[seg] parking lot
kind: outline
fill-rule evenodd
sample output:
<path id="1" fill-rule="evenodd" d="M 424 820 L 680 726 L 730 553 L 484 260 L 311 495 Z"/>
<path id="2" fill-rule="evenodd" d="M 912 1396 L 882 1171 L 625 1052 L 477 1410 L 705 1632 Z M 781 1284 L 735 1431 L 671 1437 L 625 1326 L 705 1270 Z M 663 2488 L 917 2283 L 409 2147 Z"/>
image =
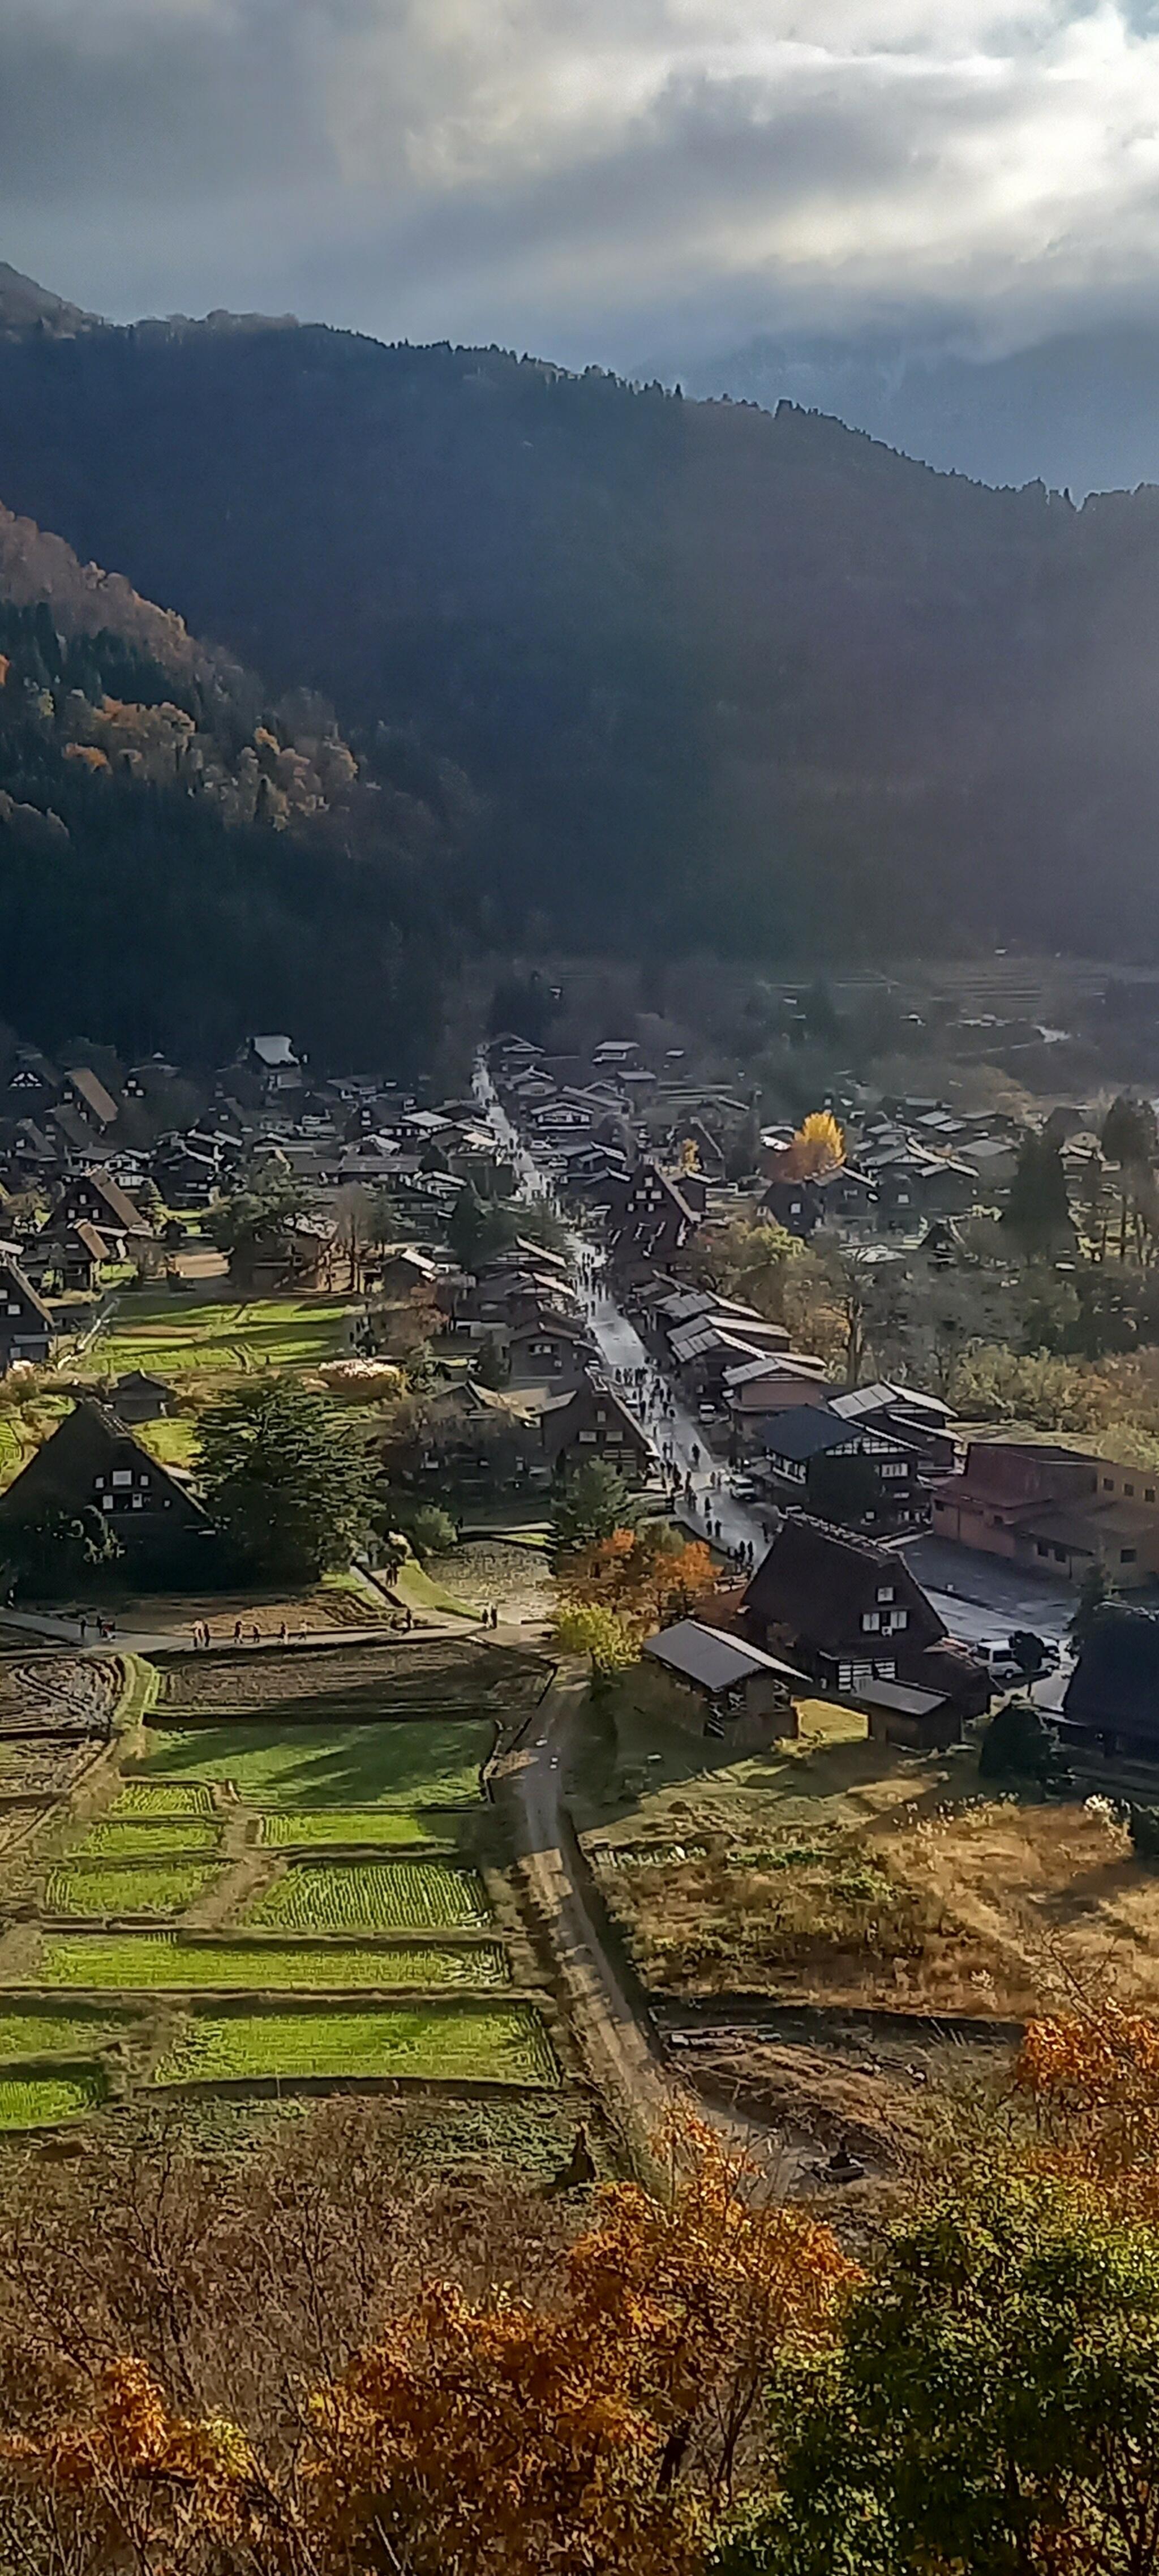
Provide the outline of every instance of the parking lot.
<path id="1" fill-rule="evenodd" d="M 951 1632 L 972 1645 L 1004 1643 L 1014 1629 L 1028 1629 L 1045 1639 L 1062 1645 L 1077 1602 L 1077 1589 L 1038 1579 L 1001 1560 L 924 1534 L 904 1543 L 901 1552 L 916 1580 L 922 1585 Z"/>

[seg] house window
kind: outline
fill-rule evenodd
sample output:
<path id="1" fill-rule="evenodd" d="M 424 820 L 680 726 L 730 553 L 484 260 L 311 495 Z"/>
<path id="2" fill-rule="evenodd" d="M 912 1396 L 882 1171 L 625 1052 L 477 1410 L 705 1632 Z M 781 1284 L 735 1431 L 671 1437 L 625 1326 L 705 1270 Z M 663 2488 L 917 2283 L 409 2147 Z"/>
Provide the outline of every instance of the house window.
<path id="1" fill-rule="evenodd" d="M 114 1507 L 114 1499 L 111 1493 L 107 1493 L 102 1496 L 102 1509 L 107 1512 L 111 1512 Z"/>
<path id="2" fill-rule="evenodd" d="M 878 1679 L 891 1681 L 896 1679 L 897 1668 L 895 1659 L 878 1659 L 873 1665 L 873 1674 Z"/>
<path id="3" fill-rule="evenodd" d="M 861 1627 L 863 1632 L 868 1633 L 879 1632 L 881 1628 L 881 1613 L 875 1610 L 863 1612 L 861 1619 Z"/>
<path id="4" fill-rule="evenodd" d="M 141 1511 L 144 1507 L 143 1497 L 139 1494 L 132 1495 L 132 1509 L 135 1511 Z"/>
<path id="5" fill-rule="evenodd" d="M 908 1610 L 903 1608 L 894 1610 L 883 1622 L 883 1630 L 887 1633 L 899 1633 L 905 1631 L 908 1626 Z"/>
<path id="6" fill-rule="evenodd" d="M 1124 1483 L 1123 1492 L 1125 1498 L 1134 1498 L 1135 1490 L 1133 1483 Z"/>
<path id="7" fill-rule="evenodd" d="M 595 1443 L 596 1435 L 595 1431 L 591 1429 L 581 1429 L 578 1434 L 579 1443 L 591 1445 Z"/>
<path id="8" fill-rule="evenodd" d="M 114 1488 L 123 1487 L 131 1487 L 132 1481 L 132 1475 L 131 1470 L 118 1469 L 112 1472 L 112 1484 Z"/>
<path id="9" fill-rule="evenodd" d="M 1133 1564 L 1137 1558 L 1137 1550 L 1133 1548 L 1120 1549 L 1119 1560 L 1120 1564 Z"/>
<path id="10" fill-rule="evenodd" d="M 1113 1492 L 1114 1488 L 1114 1479 L 1109 1477 L 1104 1477 L 1102 1481 L 1102 1488 L 1104 1492 Z"/>
<path id="11" fill-rule="evenodd" d="M 877 1604 L 893 1604 L 895 1597 L 895 1586 L 878 1586 L 876 1593 Z"/>
<path id="12" fill-rule="evenodd" d="M 1047 1558 L 1050 1553 L 1049 1545 L 1045 1542 L 1039 1541 L 1036 1544 L 1036 1552 L 1039 1557 L 1043 1558 Z"/>
<path id="13" fill-rule="evenodd" d="M 1144 1501 L 1149 1504 L 1154 1504 L 1156 1497 L 1156 1490 L 1153 1488 L 1145 1488 Z"/>

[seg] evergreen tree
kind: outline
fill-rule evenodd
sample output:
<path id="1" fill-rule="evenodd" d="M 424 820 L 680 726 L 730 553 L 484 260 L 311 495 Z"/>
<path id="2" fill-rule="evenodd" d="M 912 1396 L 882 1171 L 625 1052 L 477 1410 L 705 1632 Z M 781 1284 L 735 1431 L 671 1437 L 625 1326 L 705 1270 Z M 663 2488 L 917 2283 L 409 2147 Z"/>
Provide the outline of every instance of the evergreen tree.
<path id="1" fill-rule="evenodd" d="M 1068 1190 L 1059 1145 L 1050 1136 L 1031 1132 L 1023 1139 L 1007 1203 L 1000 1222 L 1028 1256 L 1040 1255 L 1069 1234 L 1072 1224 Z"/>
<path id="2" fill-rule="evenodd" d="M 324 1571 L 347 1566 L 371 1513 L 371 1477 L 356 1433 L 338 1417 L 330 1403 L 285 1375 L 240 1386 L 206 1411 L 198 1429 L 199 1462 L 206 1505 L 241 1566 L 256 1576 L 296 1583 L 316 1581 Z"/>

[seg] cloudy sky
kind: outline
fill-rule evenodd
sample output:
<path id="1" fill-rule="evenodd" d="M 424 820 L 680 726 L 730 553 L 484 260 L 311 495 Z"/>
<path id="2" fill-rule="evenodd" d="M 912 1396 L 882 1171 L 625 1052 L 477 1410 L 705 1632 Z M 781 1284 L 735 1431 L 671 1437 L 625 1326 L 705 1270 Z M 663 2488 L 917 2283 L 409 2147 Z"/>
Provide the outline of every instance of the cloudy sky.
<path id="1" fill-rule="evenodd" d="M 1159 3 L 972 0 L 0 0 L 0 255 L 75 301 L 114 317 L 215 307 L 294 311 L 396 337 L 478 339 L 615 364 L 729 346 L 762 326 L 845 330 L 875 320 L 960 315 L 1002 346 L 1094 310 L 1159 312 Z"/>

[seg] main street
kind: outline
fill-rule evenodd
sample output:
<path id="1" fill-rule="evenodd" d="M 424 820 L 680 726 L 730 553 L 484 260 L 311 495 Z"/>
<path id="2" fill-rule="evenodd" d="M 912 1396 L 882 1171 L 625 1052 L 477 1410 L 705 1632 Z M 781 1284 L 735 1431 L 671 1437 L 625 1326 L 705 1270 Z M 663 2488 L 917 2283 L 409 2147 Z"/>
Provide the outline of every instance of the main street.
<path id="1" fill-rule="evenodd" d="M 657 1444 L 669 1443 L 683 1484 L 690 1476 L 693 1489 L 674 1498 L 674 1509 L 699 1536 L 707 1537 L 709 1516 L 720 1532 L 719 1545 L 728 1549 L 751 1547 L 757 1563 L 765 1553 L 769 1539 L 759 1516 L 732 1493 L 729 1469 L 719 1467 L 707 1452 L 701 1427 L 675 1390 L 659 1374 L 635 1326 L 613 1293 L 606 1261 L 578 1234 L 570 1233 L 568 1245 L 580 1305 L 616 1391 Z M 518 1174 L 521 1193 L 531 1199 L 551 1199 L 551 1183 L 522 1142 L 499 1101 L 485 1064 L 476 1069 L 475 1096 Z M 662 1415 L 658 1409 L 645 1410 L 645 1398 L 661 1395 L 672 1410 Z M 709 1483 L 713 1472 L 722 1479 L 717 1487 Z M 643 1370 L 643 1382 L 634 1383 L 634 1373 Z"/>

